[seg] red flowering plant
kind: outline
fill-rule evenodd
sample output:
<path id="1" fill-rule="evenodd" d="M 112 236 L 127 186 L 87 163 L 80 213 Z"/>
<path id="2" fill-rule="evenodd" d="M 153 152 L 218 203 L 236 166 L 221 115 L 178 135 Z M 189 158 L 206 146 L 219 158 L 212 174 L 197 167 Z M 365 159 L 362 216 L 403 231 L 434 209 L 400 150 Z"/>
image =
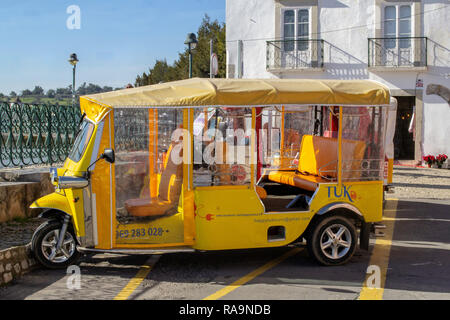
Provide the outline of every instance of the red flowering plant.
<path id="1" fill-rule="evenodd" d="M 438 166 L 438 167 L 442 167 L 442 165 L 448 158 L 448 156 L 444 154 L 439 154 L 436 158 L 436 162 Z"/>
<path id="2" fill-rule="evenodd" d="M 436 158 L 432 155 L 428 155 L 424 157 L 423 156 L 423 160 L 427 163 L 429 167 L 436 162 Z"/>

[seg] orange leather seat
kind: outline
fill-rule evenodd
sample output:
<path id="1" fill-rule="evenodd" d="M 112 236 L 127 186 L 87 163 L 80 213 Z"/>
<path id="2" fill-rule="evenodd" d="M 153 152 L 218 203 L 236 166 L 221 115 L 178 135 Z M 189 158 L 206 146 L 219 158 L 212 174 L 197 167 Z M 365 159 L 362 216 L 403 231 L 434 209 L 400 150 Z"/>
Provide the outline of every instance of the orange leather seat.
<path id="1" fill-rule="evenodd" d="M 258 195 L 260 199 L 266 199 L 267 197 L 267 191 L 263 188 L 259 186 L 255 186 L 255 190 Z"/>
<path id="2" fill-rule="evenodd" d="M 135 199 L 127 200 L 125 204 L 126 209 L 132 216 L 139 217 L 159 216 L 171 214 L 175 208 L 174 204 L 168 201 L 162 201 L 158 198 L 148 198 L 146 199 Z"/>
<path id="3" fill-rule="evenodd" d="M 175 164 L 172 159 L 172 152 L 175 146 L 176 145 L 171 145 L 168 151 L 164 167 L 159 184 L 159 192 L 158 197 L 154 198 L 132 199 L 125 201 L 125 208 L 130 215 L 137 217 L 141 217 L 160 216 L 172 214 L 177 211 L 179 197 L 180 197 L 182 182 L 182 172 L 183 168 L 182 163 Z M 180 154 L 181 157 L 182 152 Z"/>
<path id="4" fill-rule="evenodd" d="M 310 191 L 315 191 L 320 183 L 331 182 L 323 178 L 317 176 L 307 175 L 301 174 L 294 171 L 276 171 L 269 173 L 268 180 L 279 183 L 289 185 Z"/>
<path id="5" fill-rule="evenodd" d="M 315 191 L 320 183 L 325 183 L 337 180 L 338 148 L 338 140 L 334 138 L 330 138 L 307 135 L 303 135 L 302 142 L 300 148 L 300 157 L 297 171 L 274 171 L 268 174 L 268 179 L 271 181 L 296 187 L 311 191 Z M 343 179 L 356 178 L 361 174 L 358 170 L 360 163 L 364 156 L 366 146 L 363 141 L 359 141 L 343 140 L 342 147 L 343 161 L 351 160 L 351 164 L 347 166 L 351 169 L 343 173 Z"/>

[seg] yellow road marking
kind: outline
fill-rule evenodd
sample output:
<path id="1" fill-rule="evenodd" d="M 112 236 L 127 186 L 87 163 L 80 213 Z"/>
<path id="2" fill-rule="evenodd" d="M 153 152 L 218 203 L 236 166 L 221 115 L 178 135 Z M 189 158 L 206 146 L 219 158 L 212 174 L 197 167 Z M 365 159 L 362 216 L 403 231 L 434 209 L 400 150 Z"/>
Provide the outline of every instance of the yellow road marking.
<path id="1" fill-rule="evenodd" d="M 389 199 L 386 204 L 386 210 L 384 210 L 385 217 L 382 220 L 388 222 L 384 231 L 385 235 L 383 239 L 377 238 L 375 244 L 369 264 L 369 266 L 375 265 L 379 267 L 380 271 L 380 287 L 375 288 L 368 286 L 369 275 L 367 275 L 359 296 L 359 300 L 383 300 L 384 289 L 389 261 L 394 229 L 398 199 Z"/>
<path id="2" fill-rule="evenodd" d="M 277 265 L 288 258 L 298 253 L 304 249 L 300 248 L 296 248 L 291 250 L 279 257 L 267 263 L 261 267 L 249 273 L 243 277 L 237 280 L 230 285 L 218 291 L 202 300 L 216 300 L 224 296 L 258 276 Z"/>
<path id="3" fill-rule="evenodd" d="M 131 279 L 128 283 L 114 299 L 115 300 L 127 300 L 130 296 L 135 290 L 142 282 L 147 276 L 156 263 L 159 259 L 161 255 L 152 255 L 147 261 L 140 269 L 134 278 Z"/>

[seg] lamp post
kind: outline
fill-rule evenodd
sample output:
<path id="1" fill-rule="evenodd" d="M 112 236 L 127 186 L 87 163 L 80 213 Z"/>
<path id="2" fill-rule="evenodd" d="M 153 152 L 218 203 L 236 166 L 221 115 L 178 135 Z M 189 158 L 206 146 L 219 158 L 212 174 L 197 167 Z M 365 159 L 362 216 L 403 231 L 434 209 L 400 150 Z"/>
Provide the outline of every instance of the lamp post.
<path id="1" fill-rule="evenodd" d="M 189 33 L 185 42 L 185 43 L 188 47 L 189 57 L 189 78 L 192 78 L 192 59 L 193 61 L 192 54 L 193 52 L 197 46 L 198 42 L 195 34 L 193 33 Z"/>
<path id="2" fill-rule="evenodd" d="M 70 55 L 69 62 L 73 67 L 73 76 L 72 93 L 72 106 L 76 105 L 75 104 L 75 82 L 76 64 L 80 61 L 77 59 L 77 55 L 74 53 Z"/>

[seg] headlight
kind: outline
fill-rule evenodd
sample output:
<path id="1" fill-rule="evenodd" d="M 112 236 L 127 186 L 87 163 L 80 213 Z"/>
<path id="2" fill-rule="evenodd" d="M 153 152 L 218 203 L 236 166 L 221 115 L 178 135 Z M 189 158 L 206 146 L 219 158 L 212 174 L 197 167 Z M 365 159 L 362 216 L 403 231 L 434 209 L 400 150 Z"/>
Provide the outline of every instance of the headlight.
<path id="1" fill-rule="evenodd" d="M 75 177 L 60 177 L 58 180 L 58 188 L 61 189 L 81 189 L 86 187 L 89 185 L 89 181 L 83 178 Z"/>
<path id="2" fill-rule="evenodd" d="M 50 176 L 52 184 L 56 184 L 54 183 L 58 182 L 58 177 L 57 168 L 52 167 L 51 169 L 50 167 Z"/>

